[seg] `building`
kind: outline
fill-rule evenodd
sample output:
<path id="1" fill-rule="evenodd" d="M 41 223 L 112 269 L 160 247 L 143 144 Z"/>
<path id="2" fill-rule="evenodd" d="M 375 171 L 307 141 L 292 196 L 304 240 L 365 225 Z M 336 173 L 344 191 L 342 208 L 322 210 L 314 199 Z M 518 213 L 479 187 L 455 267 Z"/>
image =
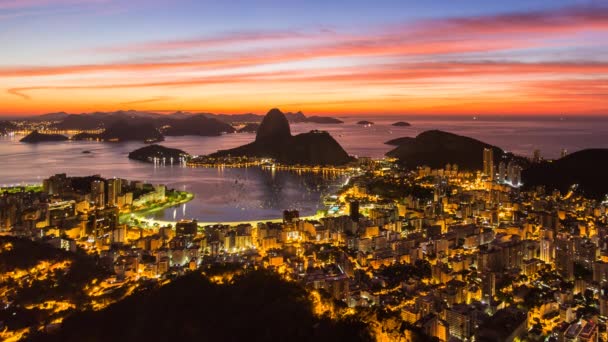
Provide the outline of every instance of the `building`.
<path id="1" fill-rule="evenodd" d="M 357 201 L 351 201 L 349 207 L 349 215 L 352 221 L 357 222 L 358 222 L 360 217 L 359 208 L 359 202 Z"/>
<path id="2" fill-rule="evenodd" d="M 197 220 L 180 220 L 180 221 L 176 223 L 176 236 L 194 236 L 197 234 L 198 228 Z"/>
<path id="3" fill-rule="evenodd" d="M 491 180 L 495 179 L 494 178 L 494 152 L 492 148 L 484 148 L 483 153 L 483 174 Z"/>
<path id="4" fill-rule="evenodd" d="M 498 181 L 499 183 L 503 183 L 506 181 L 507 177 L 507 170 L 506 165 L 504 161 L 502 161 L 499 163 L 498 172 Z"/>
<path id="5" fill-rule="evenodd" d="M 563 342 L 597 342 L 599 334 L 598 333 L 598 325 L 590 321 L 581 320 L 573 323 L 565 330 L 563 338 Z"/>
<path id="6" fill-rule="evenodd" d="M 284 210 L 283 213 L 283 223 L 292 223 L 298 220 L 299 218 L 299 211 L 297 210 Z"/>
<path id="7" fill-rule="evenodd" d="M 96 180 L 91 183 L 91 199 L 95 206 L 100 207 L 104 207 L 105 205 L 105 182 L 101 180 Z"/>
<path id="8" fill-rule="evenodd" d="M 110 179 L 107 181 L 108 187 L 108 189 L 107 204 L 111 206 L 116 206 L 118 197 L 121 193 L 122 185 L 121 179 L 119 179 L 113 178 L 115 179 Z"/>

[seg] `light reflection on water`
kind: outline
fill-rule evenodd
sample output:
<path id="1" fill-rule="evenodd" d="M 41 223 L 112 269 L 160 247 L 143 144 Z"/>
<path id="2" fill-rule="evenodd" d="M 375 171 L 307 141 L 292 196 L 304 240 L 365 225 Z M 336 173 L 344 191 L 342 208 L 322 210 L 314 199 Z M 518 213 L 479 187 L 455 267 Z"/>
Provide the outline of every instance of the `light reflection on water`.
<path id="1" fill-rule="evenodd" d="M 254 220 L 280 216 L 283 209 L 291 208 L 300 209 L 303 215 L 314 213 L 320 206 L 320 196 L 342 180 L 324 180 L 319 176 L 279 171 L 273 176 L 272 172 L 255 168 L 243 169 L 220 169 L 184 168 L 177 166 L 158 167 L 148 164 L 129 160 L 127 156 L 129 152 L 144 145 L 140 143 L 59 142 L 34 145 L 19 143 L 19 137 L 1 137 L 0 142 L 0 184 L 26 183 L 39 182 L 55 173 L 67 173 L 71 175 L 84 175 L 99 174 L 105 177 L 115 177 L 166 184 L 172 188 L 188 190 L 196 194 L 195 200 L 174 210 L 170 209 L 156 214 L 157 218 L 169 219 L 196 218 L 205 221 L 231 221 Z M 320 129 L 329 131 L 351 155 L 381 157 L 392 147 L 383 144 L 386 140 L 403 136 L 413 136 L 427 129 L 439 129 L 476 138 L 522 155 L 531 155 L 534 149 L 540 149 L 545 157 L 557 157 L 563 147 L 571 151 L 594 147 L 608 148 L 608 122 L 607 118 L 589 119 L 544 119 L 540 120 L 509 118 L 490 120 L 481 120 L 445 118 L 432 118 L 384 117 L 371 119 L 376 125 L 364 127 L 355 124 L 361 117 L 340 118 L 347 123 L 338 125 L 297 124 L 291 126 L 294 134 Z M 254 140 L 254 134 L 230 134 L 219 137 L 169 137 L 162 145 L 181 149 L 193 154 L 201 155 L 242 145 Z M 410 121 L 412 127 L 394 127 L 389 124 L 401 120 Z M 90 150 L 91 154 L 83 154 L 83 150 Z"/>

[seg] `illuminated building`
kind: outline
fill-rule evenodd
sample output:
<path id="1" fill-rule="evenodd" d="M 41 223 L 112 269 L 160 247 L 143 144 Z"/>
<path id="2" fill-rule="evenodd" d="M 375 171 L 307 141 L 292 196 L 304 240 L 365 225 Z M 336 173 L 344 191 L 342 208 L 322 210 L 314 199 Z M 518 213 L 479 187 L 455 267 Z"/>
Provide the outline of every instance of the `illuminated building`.
<path id="1" fill-rule="evenodd" d="M 111 206 L 116 206 L 118 197 L 121 193 L 122 186 L 121 179 L 119 179 L 113 178 L 115 179 L 110 179 L 107 181 L 108 189 L 107 203 Z"/>
<path id="2" fill-rule="evenodd" d="M 495 179 L 494 178 L 494 152 L 492 148 L 484 148 L 483 153 L 483 174 L 491 180 Z"/>
<path id="3" fill-rule="evenodd" d="M 100 180 L 96 180 L 91 183 L 91 190 L 92 202 L 94 202 L 95 206 L 99 207 L 101 208 L 105 206 L 105 182 Z"/>

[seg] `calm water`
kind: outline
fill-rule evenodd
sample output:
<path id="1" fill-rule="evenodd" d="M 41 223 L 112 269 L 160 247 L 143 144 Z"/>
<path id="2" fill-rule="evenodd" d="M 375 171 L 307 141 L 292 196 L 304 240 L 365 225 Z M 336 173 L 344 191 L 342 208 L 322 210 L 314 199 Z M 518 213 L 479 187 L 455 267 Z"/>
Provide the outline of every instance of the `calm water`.
<path id="1" fill-rule="evenodd" d="M 144 145 L 140 143 L 111 144 L 92 142 L 64 142 L 33 145 L 18 143 L 19 137 L 1 137 L 0 142 L 0 184 L 8 184 L 40 182 L 49 175 L 65 172 L 71 175 L 84 175 L 99 174 L 105 177 L 116 177 L 166 184 L 170 187 L 187 190 L 195 193 L 196 199 L 185 205 L 159 213 L 157 217 L 167 219 L 194 218 L 207 222 L 254 220 L 279 217 L 283 209 L 290 208 L 298 209 L 305 215 L 314 213 L 320 206 L 320 196 L 333 190 L 343 179 L 328 180 L 314 175 L 301 176 L 290 172 L 280 172 L 272 173 L 254 168 L 244 169 L 224 169 L 184 168 L 177 166 L 155 167 L 150 164 L 132 161 L 126 157 L 129 152 Z M 439 118 L 385 117 L 370 119 L 377 124 L 370 127 L 356 126 L 356 121 L 364 119 L 360 117 L 340 117 L 346 124 L 334 125 L 300 124 L 292 125 L 292 133 L 306 132 L 312 129 L 327 129 L 351 155 L 381 157 L 392 147 L 382 144 L 386 140 L 403 136 L 412 136 L 429 129 L 439 129 L 476 138 L 521 155 L 531 155 L 535 149 L 540 149 L 543 157 L 555 159 L 563 148 L 571 152 L 586 148 L 608 148 L 608 118 L 558 119 L 505 119 Z M 254 140 L 254 134 L 232 134 L 219 137 L 170 137 L 162 145 L 181 149 L 193 154 L 205 154 L 241 145 Z M 389 124 L 403 119 L 411 123 L 412 127 L 394 127 Z M 92 154 L 82 154 L 83 150 L 90 150 Z"/>

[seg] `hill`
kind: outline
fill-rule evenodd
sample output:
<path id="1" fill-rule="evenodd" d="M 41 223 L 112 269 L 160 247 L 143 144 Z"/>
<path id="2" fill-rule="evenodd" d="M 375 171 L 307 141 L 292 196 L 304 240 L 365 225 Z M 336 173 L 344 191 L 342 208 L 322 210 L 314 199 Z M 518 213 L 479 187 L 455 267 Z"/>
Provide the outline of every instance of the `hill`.
<path id="1" fill-rule="evenodd" d="M 399 127 L 406 127 L 411 126 L 411 124 L 407 122 L 401 121 L 397 122 L 396 122 L 392 124 L 392 126 Z"/>
<path id="2" fill-rule="evenodd" d="M 528 188 L 541 185 L 546 187 L 549 190 L 557 189 L 563 194 L 567 193 L 573 184 L 578 184 L 578 192 L 590 198 L 603 199 L 608 193 L 608 178 L 606 178 L 605 170 L 608 166 L 608 149 L 587 149 L 572 153 L 562 158 L 551 162 L 547 161 L 537 164 L 533 164 L 522 172 L 522 178 L 524 186 Z"/>
<path id="3" fill-rule="evenodd" d="M 403 144 L 406 144 L 415 139 L 411 137 L 399 137 L 401 138 L 397 138 L 386 141 L 384 144 L 389 145 L 395 146 L 399 146 Z"/>
<path id="4" fill-rule="evenodd" d="M 8 236 L 0 236 L 0 275 L 0 289 L 4 292 L 1 301 L 8 305 L 0 305 L 0 320 L 8 331 L 16 331 L 30 326 L 35 331 L 40 327 L 58 318 L 62 318 L 79 310 L 88 308 L 89 298 L 85 287 L 94 279 L 107 276 L 107 271 L 98 264 L 96 259 L 81 251 L 70 252 L 54 247 L 50 244 L 42 241 L 32 241 L 28 239 Z M 62 305 L 67 306 L 62 310 L 57 309 Z"/>
<path id="5" fill-rule="evenodd" d="M 157 144 L 147 146 L 143 147 L 129 153 L 128 158 L 130 159 L 142 161 L 147 162 L 153 162 L 154 158 L 159 158 L 161 161 L 164 157 L 168 162 L 172 157 L 176 163 L 183 157 L 188 157 L 187 153 L 179 149 L 168 148 Z"/>
<path id="6" fill-rule="evenodd" d="M 337 321 L 326 318 L 318 318 L 313 314 L 312 305 L 305 290 L 295 283 L 282 280 L 278 275 L 263 271 L 253 271 L 236 277 L 227 284 L 220 285 L 211 282 L 199 273 L 192 273 L 177 279 L 163 287 L 135 294 L 98 312 L 88 311 L 66 319 L 58 333 L 39 337 L 41 341 L 246 341 L 279 341 L 287 339 L 291 341 L 369 341 L 372 337 L 364 324 L 357 321 Z"/>
<path id="7" fill-rule="evenodd" d="M 490 148 L 494 150 L 494 157 L 496 166 L 502 158 L 515 158 L 524 166 L 525 160 L 507 153 L 498 147 L 488 144 L 472 138 L 438 130 L 424 131 L 414 138 L 401 138 L 386 142 L 400 143 L 396 148 L 386 153 L 387 156 L 397 158 L 407 166 L 413 168 L 425 165 L 434 168 L 439 168 L 443 167 L 447 164 L 457 164 L 461 169 L 468 170 L 479 170 L 483 168 L 483 152 L 484 148 Z"/>
<path id="8" fill-rule="evenodd" d="M 232 133 L 236 130 L 230 125 L 213 118 L 209 118 L 203 115 L 193 115 L 178 119 L 174 118 L 168 119 L 163 118 L 158 120 L 162 122 L 162 133 L 167 136 L 183 136 L 188 135 L 211 136 L 218 136 L 225 133 Z"/>
<path id="9" fill-rule="evenodd" d="M 29 143 L 53 142 L 57 142 L 69 140 L 69 138 L 63 135 L 57 134 L 47 134 L 39 133 L 36 129 L 29 134 L 20 140 L 20 142 Z"/>
<path id="10" fill-rule="evenodd" d="M 260 123 L 265 116 L 251 113 L 243 114 L 224 114 L 177 112 L 170 114 L 163 114 L 131 110 L 121 111 L 111 112 L 99 112 L 76 114 L 69 114 L 64 112 L 44 114 L 29 119 L 33 121 L 57 121 L 50 127 L 61 130 L 90 130 L 106 128 L 119 121 L 126 121 L 132 124 L 152 123 L 156 128 L 171 127 L 167 135 L 205 135 L 212 136 L 235 131 L 229 126 L 240 123 Z M 342 121 L 331 117 L 315 116 L 307 117 L 301 112 L 284 114 L 290 123 L 299 123 L 306 122 L 322 124 L 329 124 L 342 123 Z M 189 124 L 183 121 L 192 120 Z"/>
<path id="11" fill-rule="evenodd" d="M 292 137 L 288 120 L 280 110 L 272 108 L 264 118 L 257 132 L 256 140 L 252 143 L 228 150 L 222 150 L 209 156 L 211 157 L 239 156 L 272 158 L 280 163 L 287 164 L 322 165 L 343 165 L 353 160 L 335 140 L 327 132 L 313 131 Z"/>
<path id="12" fill-rule="evenodd" d="M 138 124 L 131 122 L 121 120 L 115 122 L 101 133 L 97 134 L 85 133 L 80 133 L 72 136 L 72 140 L 95 140 L 109 142 L 142 141 L 148 143 L 161 141 L 165 140 L 163 136 L 150 122 L 145 122 Z"/>

